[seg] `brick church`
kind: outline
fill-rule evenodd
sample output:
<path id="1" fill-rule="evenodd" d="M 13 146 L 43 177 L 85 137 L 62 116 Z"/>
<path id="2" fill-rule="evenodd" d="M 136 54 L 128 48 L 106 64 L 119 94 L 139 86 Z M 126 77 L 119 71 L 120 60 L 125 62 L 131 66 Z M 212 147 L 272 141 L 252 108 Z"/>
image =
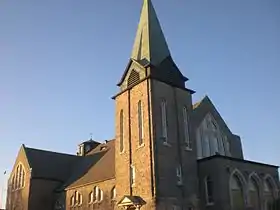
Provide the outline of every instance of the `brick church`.
<path id="1" fill-rule="evenodd" d="M 144 0 L 139 25 L 131 55 L 127 65 L 118 83 L 119 90 L 113 98 L 115 103 L 115 137 L 102 143 L 90 139 L 78 145 L 78 154 L 64 154 L 56 152 L 40 150 L 22 145 L 20 149 L 8 182 L 8 193 L 6 205 L 6 210 L 111 210 L 115 209 L 168 210 L 267 210 L 276 209 L 275 202 L 279 195 L 279 183 L 278 166 L 249 161 L 243 158 L 242 145 L 240 137 L 231 131 L 207 95 L 198 103 L 193 103 L 192 98 L 194 91 L 186 87 L 187 77 L 183 75 L 173 60 L 151 0 Z"/>

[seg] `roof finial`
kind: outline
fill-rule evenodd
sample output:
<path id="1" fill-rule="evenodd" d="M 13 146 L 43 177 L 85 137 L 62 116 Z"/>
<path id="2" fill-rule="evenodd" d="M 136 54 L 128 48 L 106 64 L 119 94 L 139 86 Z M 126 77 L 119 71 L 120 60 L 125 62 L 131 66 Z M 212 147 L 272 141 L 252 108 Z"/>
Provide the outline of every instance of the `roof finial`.
<path id="1" fill-rule="evenodd" d="M 90 140 L 94 140 L 91 138 L 93 137 L 93 133 L 90 133 Z"/>

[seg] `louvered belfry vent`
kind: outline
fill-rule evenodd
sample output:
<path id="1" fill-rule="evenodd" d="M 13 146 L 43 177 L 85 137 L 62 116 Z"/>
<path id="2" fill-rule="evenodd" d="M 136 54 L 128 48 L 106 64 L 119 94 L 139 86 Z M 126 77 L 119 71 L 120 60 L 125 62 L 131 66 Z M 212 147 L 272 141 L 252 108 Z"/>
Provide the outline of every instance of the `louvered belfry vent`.
<path id="1" fill-rule="evenodd" d="M 128 87 L 132 87 L 134 85 L 139 82 L 140 78 L 140 77 L 139 73 L 134 70 L 132 70 L 129 76 L 127 85 Z"/>

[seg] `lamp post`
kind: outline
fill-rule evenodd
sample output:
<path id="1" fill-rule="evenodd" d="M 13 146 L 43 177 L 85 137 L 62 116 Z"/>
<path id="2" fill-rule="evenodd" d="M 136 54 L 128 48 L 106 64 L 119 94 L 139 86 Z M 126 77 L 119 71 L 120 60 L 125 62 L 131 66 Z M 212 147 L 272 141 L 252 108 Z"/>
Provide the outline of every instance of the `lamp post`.
<path id="1" fill-rule="evenodd" d="M 0 197 L 0 209 L 5 209 L 5 202 L 6 204 L 5 200 L 6 196 L 5 196 L 6 194 L 7 180 L 6 176 L 7 178 L 7 171 L 4 171 L 3 175 L 3 179 L 1 184 L 2 184 L 1 188 Z"/>

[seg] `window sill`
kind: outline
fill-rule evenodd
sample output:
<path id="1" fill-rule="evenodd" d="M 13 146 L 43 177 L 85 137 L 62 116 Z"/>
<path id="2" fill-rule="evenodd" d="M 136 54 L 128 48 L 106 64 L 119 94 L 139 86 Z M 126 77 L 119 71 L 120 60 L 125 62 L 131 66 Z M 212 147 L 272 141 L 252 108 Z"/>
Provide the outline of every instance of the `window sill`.
<path id="1" fill-rule="evenodd" d="M 140 145 L 138 145 L 137 149 L 140 149 L 144 147 L 146 145 L 143 143 Z"/>
<path id="2" fill-rule="evenodd" d="M 183 182 L 182 181 L 178 181 L 177 184 L 177 186 L 183 186 Z"/>
<path id="3" fill-rule="evenodd" d="M 207 202 L 206 206 L 213 206 L 214 204 L 214 202 Z"/>
<path id="4" fill-rule="evenodd" d="M 172 145 L 167 142 L 163 142 L 163 145 L 168 147 L 172 147 L 170 146 Z"/>
<path id="5" fill-rule="evenodd" d="M 192 148 L 188 147 L 185 147 L 185 151 L 192 151 Z"/>

